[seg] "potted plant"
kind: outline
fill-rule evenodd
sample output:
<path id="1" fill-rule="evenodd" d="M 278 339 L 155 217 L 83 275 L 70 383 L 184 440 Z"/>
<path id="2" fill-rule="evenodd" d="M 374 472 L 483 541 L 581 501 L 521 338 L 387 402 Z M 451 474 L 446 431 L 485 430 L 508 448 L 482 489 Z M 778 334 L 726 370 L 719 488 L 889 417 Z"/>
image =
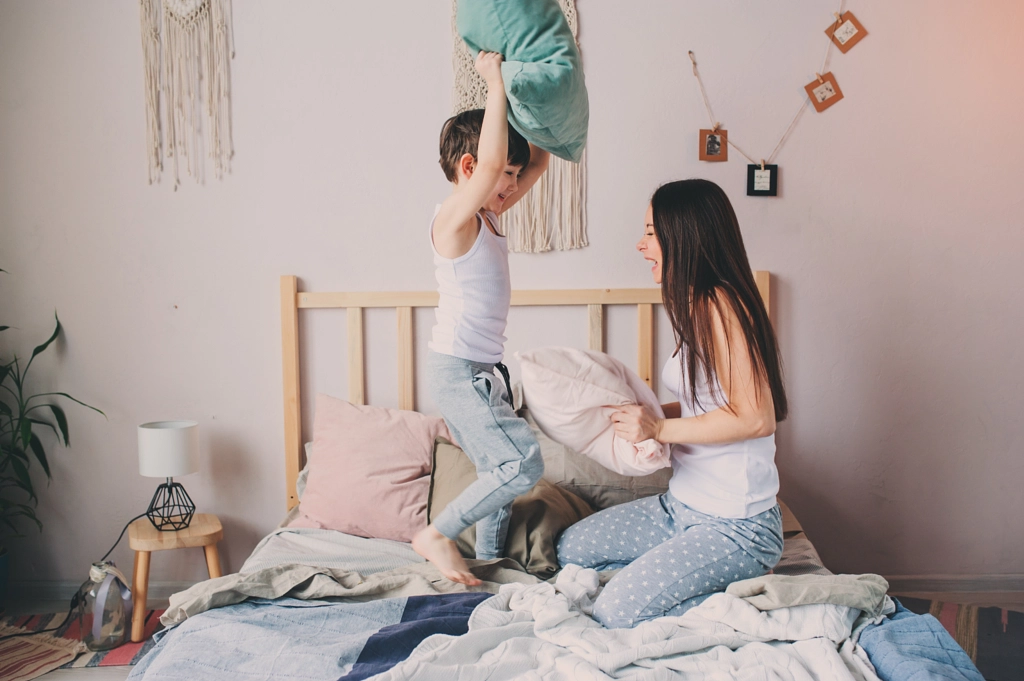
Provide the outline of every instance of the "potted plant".
<path id="1" fill-rule="evenodd" d="M 103 414 L 103 412 L 63 392 L 29 393 L 26 388 L 27 378 L 34 359 L 48 348 L 61 333 L 62 327 L 55 313 L 56 326 L 49 339 L 34 349 L 24 368 L 16 356 L 8 360 L 0 356 L 0 608 L 5 604 L 9 569 L 9 552 L 4 540 L 5 536 L 21 536 L 20 525 L 26 522 L 34 523 L 41 532 L 42 526 L 34 510 L 38 502 L 30 474 L 33 458 L 50 481 L 51 475 L 44 443 L 39 434 L 50 430 L 65 447 L 69 445 L 68 422 L 64 411 L 59 405 L 45 399 L 62 397 Z M 0 326 L 0 332 L 7 330 L 9 326 Z"/>

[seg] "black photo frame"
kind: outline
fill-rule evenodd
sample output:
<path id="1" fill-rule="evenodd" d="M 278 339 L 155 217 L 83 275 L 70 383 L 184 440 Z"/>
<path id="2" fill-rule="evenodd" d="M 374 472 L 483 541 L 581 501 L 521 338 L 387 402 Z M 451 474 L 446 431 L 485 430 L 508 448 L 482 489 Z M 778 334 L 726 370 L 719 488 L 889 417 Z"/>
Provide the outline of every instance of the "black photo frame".
<path id="1" fill-rule="evenodd" d="M 748 164 L 747 183 L 747 196 L 777 196 L 778 184 L 778 165 L 770 164 L 764 164 L 763 170 L 770 172 L 769 181 L 769 185 L 766 190 L 763 186 L 763 181 L 758 182 L 758 176 L 762 170 L 761 164 Z"/>

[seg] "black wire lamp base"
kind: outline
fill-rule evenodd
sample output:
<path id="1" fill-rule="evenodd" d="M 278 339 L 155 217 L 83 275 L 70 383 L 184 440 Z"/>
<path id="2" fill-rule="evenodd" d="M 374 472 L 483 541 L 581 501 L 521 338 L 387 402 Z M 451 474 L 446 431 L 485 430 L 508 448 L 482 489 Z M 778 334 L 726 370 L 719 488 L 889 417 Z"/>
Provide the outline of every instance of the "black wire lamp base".
<path id="1" fill-rule="evenodd" d="M 167 478 L 165 483 L 159 485 L 147 510 L 146 515 L 157 530 L 164 531 L 178 531 L 188 527 L 195 512 L 195 505 L 181 484 L 174 482 L 172 478 Z"/>

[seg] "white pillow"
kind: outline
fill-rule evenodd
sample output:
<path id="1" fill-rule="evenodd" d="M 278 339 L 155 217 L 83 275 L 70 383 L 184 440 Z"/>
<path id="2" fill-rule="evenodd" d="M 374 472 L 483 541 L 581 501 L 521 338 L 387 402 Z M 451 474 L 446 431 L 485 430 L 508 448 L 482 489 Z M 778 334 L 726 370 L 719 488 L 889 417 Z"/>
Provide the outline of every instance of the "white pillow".
<path id="1" fill-rule="evenodd" d="M 646 383 L 619 361 L 603 353 L 558 347 L 550 347 L 515 354 L 521 365 L 524 401 L 541 430 L 550 438 L 585 455 L 611 470 L 626 476 L 643 476 L 670 465 L 670 447 L 652 439 L 634 444 L 616 436 L 610 417 L 617 405 L 640 404 L 649 406 L 660 419 L 665 417 L 656 395 Z"/>

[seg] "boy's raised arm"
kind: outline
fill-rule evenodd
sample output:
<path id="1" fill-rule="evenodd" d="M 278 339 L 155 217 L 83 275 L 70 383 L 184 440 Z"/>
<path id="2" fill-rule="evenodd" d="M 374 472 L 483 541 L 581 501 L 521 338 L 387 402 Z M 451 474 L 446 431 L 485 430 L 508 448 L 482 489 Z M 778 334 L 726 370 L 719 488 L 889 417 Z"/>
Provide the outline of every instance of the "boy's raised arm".
<path id="1" fill-rule="evenodd" d="M 530 143 L 530 162 L 520 173 L 517 190 L 504 202 L 501 213 L 505 212 L 522 199 L 548 168 L 550 157 L 550 153 Z"/>
<path id="2" fill-rule="evenodd" d="M 508 144 L 506 97 L 501 74 L 502 55 L 495 53 L 481 53 L 477 56 L 476 67 L 488 84 L 488 92 L 475 165 L 466 184 L 444 201 L 434 223 L 435 236 L 443 238 L 453 236 L 465 227 L 474 227 L 476 223 L 471 220 L 483 205 L 495 187 L 507 164 Z"/>

